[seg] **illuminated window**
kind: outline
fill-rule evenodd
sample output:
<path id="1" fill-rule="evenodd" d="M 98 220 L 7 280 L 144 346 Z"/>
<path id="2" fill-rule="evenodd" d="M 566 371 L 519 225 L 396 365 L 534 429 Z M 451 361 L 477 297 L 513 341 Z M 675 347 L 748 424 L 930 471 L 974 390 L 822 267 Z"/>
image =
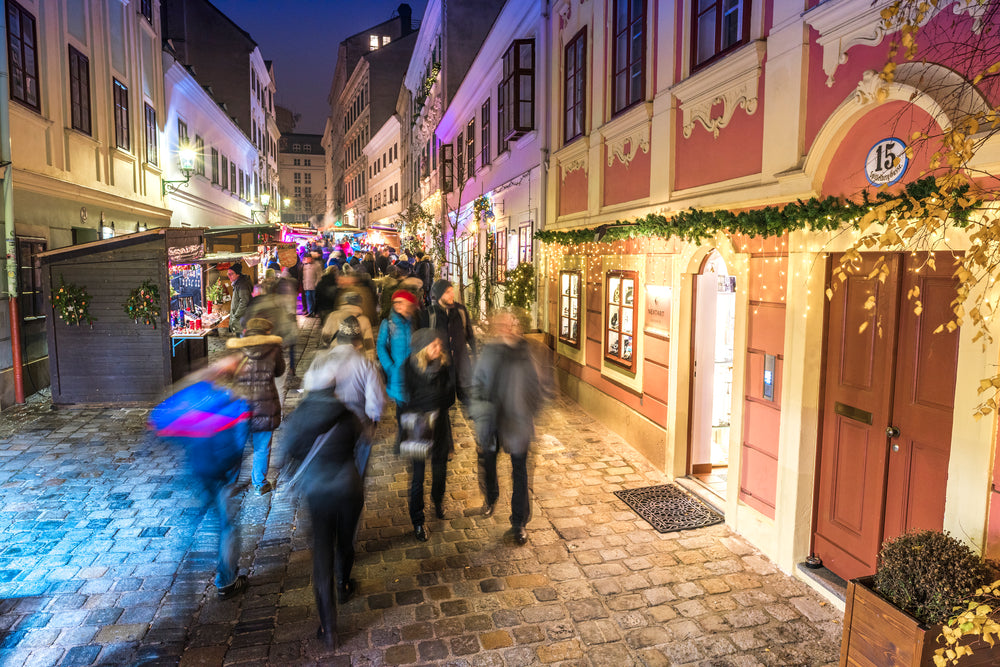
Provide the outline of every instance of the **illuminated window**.
<path id="1" fill-rule="evenodd" d="M 581 275 L 579 271 L 561 271 L 559 286 L 559 340 L 570 345 L 579 347 L 580 341 L 581 317 Z"/>
<path id="2" fill-rule="evenodd" d="M 379 47 L 379 37 L 376 35 L 371 35 L 369 39 L 369 50 L 377 50 Z"/>
<path id="3" fill-rule="evenodd" d="M 606 278 L 605 305 L 605 359 L 624 366 L 631 370 L 635 368 L 635 328 L 637 318 L 635 314 L 635 294 L 637 273 L 633 271 L 608 271 Z"/>

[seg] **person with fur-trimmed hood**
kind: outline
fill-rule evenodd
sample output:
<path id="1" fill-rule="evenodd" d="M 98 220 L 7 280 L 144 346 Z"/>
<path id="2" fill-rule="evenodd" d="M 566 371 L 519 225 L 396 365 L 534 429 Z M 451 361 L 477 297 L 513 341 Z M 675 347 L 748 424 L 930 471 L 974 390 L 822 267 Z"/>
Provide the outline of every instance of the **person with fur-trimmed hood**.
<path id="1" fill-rule="evenodd" d="M 247 327 L 242 338 L 232 338 L 227 341 L 227 348 L 238 350 L 245 357 L 239 362 L 234 375 L 234 382 L 237 393 L 249 403 L 251 409 L 250 436 L 253 448 L 251 481 L 256 492 L 260 495 L 268 493 L 273 489 L 267 478 L 273 432 L 281 424 L 282 408 L 274 379 L 284 374 L 286 366 L 282 353 L 282 337 L 271 334 L 272 325 L 267 319 L 253 318 L 247 322 Z"/>
<path id="2" fill-rule="evenodd" d="M 321 340 L 324 345 L 330 345 L 336 336 L 341 322 L 348 316 L 353 316 L 358 320 L 361 331 L 361 338 L 363 354 L 369 361 L 375 361 L 375 342 L 373 329 L 369 318 L 364 315 L 362 308 L 362 295 L 357 291 L 352 289 L 342 294 L 340 298 L 340 306 L 325 319 L 321 334 Z"/>

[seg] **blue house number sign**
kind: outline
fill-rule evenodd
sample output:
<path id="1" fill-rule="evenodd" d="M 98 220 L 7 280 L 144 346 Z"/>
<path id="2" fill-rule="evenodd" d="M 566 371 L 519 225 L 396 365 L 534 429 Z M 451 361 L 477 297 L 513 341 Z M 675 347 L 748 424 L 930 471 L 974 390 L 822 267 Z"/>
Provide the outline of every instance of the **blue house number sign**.
<path id="1" fill-rule="evenodd" d="M 891 137 L 879 141 L 871 147 L 866 158 L 865 171 L 868 181 L 875 186 L 886 186 L 894 184 L 902 178 L 908 166 L 908 158 L 906 154 L 906 144 L 897 138 Z"/>

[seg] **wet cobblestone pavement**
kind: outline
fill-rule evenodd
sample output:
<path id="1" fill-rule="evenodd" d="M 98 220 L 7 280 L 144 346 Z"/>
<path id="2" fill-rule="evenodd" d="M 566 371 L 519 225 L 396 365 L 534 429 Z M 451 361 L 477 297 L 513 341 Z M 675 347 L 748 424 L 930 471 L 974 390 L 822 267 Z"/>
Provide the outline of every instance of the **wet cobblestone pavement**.
<path id="1" fill-rule="evenodd" d="M 457 450 L 449 468 L 444 520 L 428 520 L 429 542 L 415 541 L 405 505 L 409 474 L 388 440 L 394 420 L 386 418 L 370 464 L 354 577 L 360 585 L 357 595 L 339 610 L 339 648 L 329 650 L 316 641 L 307 512 L 280 484 L 272 494 L 243 496 L 241 568 L 251 577 L 247 593 L 230 601 L 217 601 L 213 585 L 216 535 L 183 465 L 182 453 L 145 435 L 146 410 L 51 410 L 44 396 L 4 412 L 0 419 L 0 665 L 485 665 L 702 665 L 706 666 L 833 665 L 838 659 L 842 614 L 800 582 L 780 571 L 724 525 L 660 535 L 612 494 L 616 490 L 667 481 L 621 440 L 567 399 L 558 398 L 544 409 L 533 454 L 533 513 L 526 546 L 517 546 L 509 534 L 509 467 L 501 470 L 501 498 L 493 518 L 481 517 L 471 428 L 458 411 L 452 413 Z M 301 374 L 315 352 L 316 322 L 303 320 Z M 293 380 L 283 387 L 288 412 L 300 398 Z M 282 450 L 279 434 L 272 462 L 272 479 Z M 248 457 L 240 482 L 250 479 Z"/>

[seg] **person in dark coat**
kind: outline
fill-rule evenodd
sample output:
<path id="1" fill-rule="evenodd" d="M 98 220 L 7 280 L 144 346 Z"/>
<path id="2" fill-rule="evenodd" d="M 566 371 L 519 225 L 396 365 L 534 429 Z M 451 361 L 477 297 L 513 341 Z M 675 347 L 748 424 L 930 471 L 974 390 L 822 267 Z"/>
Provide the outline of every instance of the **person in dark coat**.
<path id="1" fill-rule="evenodd" d="M 470 318 L 464 305 L 455 301 L 454 288 L 449 281 L 441 279 L 434 282 L 431 291 L 431 306 L 425 311 L 421 312 L 421 326 L 435 329 L 440 332 L 446 351 L 451 359 L 451 372 L 458 399 L 466 405 L 470 399 L 473 366 L 477 352 L 475 336 Z"/>
<path id="2" fill-rule="evenodd" d="M 250 279 L 242 273 L 242 263 L 238 261 L 233 263 L 227 271 L 227 275 L 231 283 L 232 288 L 229 327 L 231 333 L 238 336 L 242 331 L 242 320 L 252 298 L 252 285 Z"/>
<path id="3" fill-rule="evenodd" d="M 334 266 L 330 266 L 325 269 L 315 289 L 315 308 L 321 322 L 326 320 L 327 316 L 335 310 L 337 306 L 338 289 L 338 280 L 340 276 L 340 271 L 338 267 Z"/>
<path id="4" fill-rule="evenodd" d="M 243 338 L 232 338 L 227 341 L 227 347 L 241 352 L 245 358 L 240 362 L 234 375 L 234 383 L 237 392 L 249 403 L 252 412 L 250 429 L 253 451 L 251 481 L 256 492 L 261 495 L 269 493 L 272 487 L 266 476 L 268 471 L 273 432 L 280 425 L 282 408 L 274 379 L 284 374 L 286 367 L 282 352 L 282 337 L 271 334 L 272 324 L 263 318 L 253 318 L 248 323 Z"/>
<path id="5" fill-rule="evenodd" d="M 430 294 L 432 289 L 434 272 L 434 265 L 422 250 L 417 250 L 416 255 L 417 261 L 414 266 L 414 274 L 423 282 L 423 291 L 425 302 L 425 307 L 429 306 L 431 302 Z"/>
<path id="6" fill-rule="evenodd" d="M 513 312 L 503 311 L 496 316 L 494 323 L 497 339 L 485 346 L 475 368 L 472 403 L 470 409 L 476 432 L 480 485 L 485 497 L 482 512 L 483 516 L 492 516 L 499 493 L 496 462 L 500 447 L 510 455 L 512 474 L 511 515 L 510 521 L 515 542 L 523 546 L 527 541 L 526 526 L 530 518 L 529 485 L 527 463 L 530 444 L 534 436 L 534 418 L 543 400 L 542 388 L 528 342 L 521 334 L 519 319 Z"/>
<path id="7" fill-rule="evenodd" d="M 376 272 L 373 276 L 374 278 L 376 274 L 379 276 L 387 275 L 388 272 L 388 268 L 391 264 L 389 257 L 391 248 L 383 248 L 374 259 Z"/>
<path id="8" fill-rule="evenodd" d="M 432 447 L 428 456 L 431 462 L 432 472 L 431 496 L 437 518 L 444 519 L 443 503 L 447 469 L 448 455 L 452 448 L 452 432 L 448 410 L 454 402 L 454 387 L 448 367 L 448 359 L 439 334 L 436 330 L 424 328 L 414 333 L 411 342 L 411 354 L 403 369 L 407 401 L 401 410 L 405 413 L 435 413 L 433 417 Z M 411 459 L 411 480 L 409 496 L 409 512 L 416 539 L 425 542 L 428 538 L 424 523 L 424 482 L 426 461 L 422 459 Z"/>
<path id="9" fill-rule="evenodd" d="M 375 257 L 372 252 L 365 252 L 361 261 L 361 271 L 368 274 L 370 278 L 376 275 Z"/>
<path id="10" fill-rule="evenodd" d="M 298 487 L 305 496 L 310 512 L 313 535 L 313 577 L 314 593 L 320 622 L 316 637 L 330 646 L 336 646 L 337 604 L 345 604 L 357 589 L 357 583 L 350 578 L 355 558 L 354 537 L 363 506 L 363 485 L 354 460 L 355 446 L 362 432 L 360 420 L 337 398 L 331 376 L 329 386 L 311 388 L 288 419 L 283 431 L 290 471 L 297 471 L 302 466 Z M 305 462 L 315 443 L 318 447 L 310 462 Z"/>

